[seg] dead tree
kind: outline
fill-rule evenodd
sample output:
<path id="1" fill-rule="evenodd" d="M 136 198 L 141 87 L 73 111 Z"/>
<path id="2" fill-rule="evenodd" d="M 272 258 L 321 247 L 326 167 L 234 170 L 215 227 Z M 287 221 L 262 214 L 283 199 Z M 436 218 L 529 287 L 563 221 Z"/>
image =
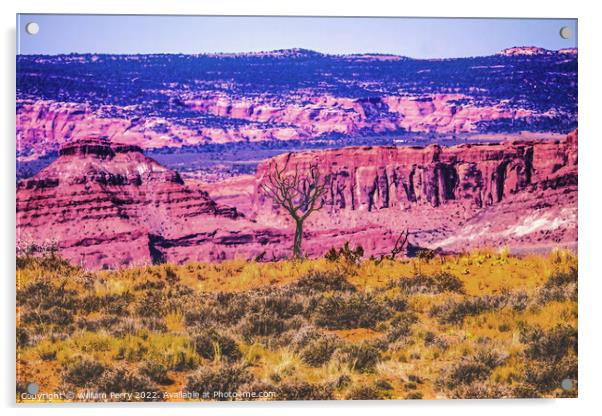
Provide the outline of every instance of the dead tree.
<path id="1" fill-rule="evenodd" d="M 391 251 L 390 256 L 389 254 L 389 259 L 394 260 L 397 254 L 401 253 L 404 249 L 407 243 L 409 235 L 409 230 L 407 229 L 403 231 L 402 231 L 396 241 L 394 247 Z"/>
<path id="2" fill-rule="evenodd" d="M 302 257 L 301 245 L 303 236 L 303 223 L 312 213 L 321 209 L 325 205 L 324 196 L 327 190 L 328 177 L 322 178 L 318 165 L 310 165 L 306 172 L 300 172 L 299 164 L 295 164 L 294 169 L 287 171 L 289 160 L 289 158 L 281 169 L 275 160 L 270 163 L 266 180 L 260 186 L 263 193 L 272 199 L 289 214 L 295 223 L 295 233 L 293 247 L 293 257 L 297 259 Z"/>
<path id="3" fill-rule="evenodd" d="M 404 250 L 408 241 L 409 235 L 409 229 L 405 229 L 407 230 L 402 231 L 396 240 L 394 246 L 391 251 L 389 255 L 382 255 L 379 260 L 376 261 L 377 264 L 379 264 L 386 259 L 390 260 L 394 260 L 396 256 Z"/>

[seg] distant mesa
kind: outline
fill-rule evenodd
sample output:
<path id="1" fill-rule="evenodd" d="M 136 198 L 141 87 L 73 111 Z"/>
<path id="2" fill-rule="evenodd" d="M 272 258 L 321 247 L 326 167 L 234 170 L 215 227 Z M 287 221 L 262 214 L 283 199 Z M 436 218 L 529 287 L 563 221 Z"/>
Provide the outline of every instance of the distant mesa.
<path id="1" fill-rule="evenodd" d="M 288 49 L 281 49 L 266 51 L 244 52 L 235 52 L 233 53 L 223 52 L 203 54 L 207 56 L 222 57 L 271 57 L 276 58 L 313 57 L 326 56 L 319 52 L 302 48 L 290 48 Z"/>
<path id="2" fill-rule="evenodd" d="M 531 46 L 523 46 L 519 47 L 513 47 L 504 49 L 498 53 L 498 55 L 507 56 L 530 56 L 553 55 L 556 53 L 563 54 L 577 55 L 577 48 L 566 48 L 560 49 L 556 51 L 550 50 L 544 48 Z"/>

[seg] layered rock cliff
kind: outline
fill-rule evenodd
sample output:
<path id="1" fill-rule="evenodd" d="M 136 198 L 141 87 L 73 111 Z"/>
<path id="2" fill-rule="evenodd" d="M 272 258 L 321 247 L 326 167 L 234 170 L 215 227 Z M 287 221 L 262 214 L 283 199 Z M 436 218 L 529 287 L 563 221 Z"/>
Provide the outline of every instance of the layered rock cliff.
<path id="1" fill-rule="evenodd" d="M 435 208 L 454 200 L 480 208 L 501 202 L 504 198 L 548 181 L 553 181 L 563 172 L 576 175 L 571 181 L 576 181 L 577 165 L 577 132 L 560 142 L 522 142 L 444 147 L 433 145 L 425 147 L 363 147 L 288 154 L 272 159 L 280 166 L 299 167 L 300 171 L 314 164 L 323 170 L 322 174 L 328 176 L 328 193 L 326 204 L 331 211 L 346 210 L 372 211 L 387 208 L 407 209 L 412 206 L 428 204 Z M 272 205 L 270 200 L 262 196 L 259 189 L 270 168 L 271 161 L 260 164 L 257 171 L 257 210 Z"/>
<path id="2" fill-rule="evenodd" d="M 525 247 L 545 244 L 547 232 L 551 244 L 576 243 L 577 153 L 577 131 L 560 141 L 521 142 L 443 147 L 436 145 L 424 147 L 360 147 L 282 155 L 258 166 L 255 188 L 255 210 L 260 221 L 276 224 L 286 215 L 275 203 L 260 191 L 274 161 L 280 167 L 302 171 L 312 165 L 318 166 L 326 180 L 328 191 L 322 211 L 313 217 L 316 234 L 330 228 L 345 229 L 379 230 L 374 238 L 382 237 L 384 231 L 391 233 L 407 227 L 413 230 L 415 239 L 427 246 L 451 244 L 456 248 L 468 245 L 511 245 L 518 242 Z M 449 237 L 461 231 L 465 224 L 473 224 L 472 232 L 465 234 L 463 238 L 452 241 Z M 519 224 L 536 224 L 531 228 L 516 228 Z M 386 248 L 377 244 L 373 246 L 376 251 Z"/>
<path id="3" fill-rule="evenodd" d="M 17 183 L 17 222 L 18 240 L 21 245 L 42 245 L 49 241 L 57 241 L 62 255 L 72 261 L 92 268 L 121 266 L 170 260 L 180 262 L 189 259 L 222 259 L 236 256 L 247 257 L 280 235 L 276 232 L 259 228 L 247 220 L 234 208 L 218 205 L 201 188 L 185 185 L 177 172 L 172 171 L 143 155 L 141 148 L 134 145 L 113 143 L 101 138 L 91 137 L 74 141 L 63 146 L 56 161 L 31 178 Z"/>

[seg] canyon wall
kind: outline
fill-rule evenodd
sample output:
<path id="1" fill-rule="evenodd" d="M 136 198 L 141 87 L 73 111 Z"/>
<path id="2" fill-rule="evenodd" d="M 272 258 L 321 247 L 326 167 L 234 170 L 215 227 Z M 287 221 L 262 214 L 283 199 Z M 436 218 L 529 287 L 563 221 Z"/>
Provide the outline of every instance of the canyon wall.
<path id="1" fill-rule="evenodd" d="M 435 207 L 455 202 L 477 208 L 492 206 L 517 193 L 534 189 L 538 186 L 559 186 L 564 183 L 576 185 L 577 171 L 577 133 L 573 132 L 560 142 L 516 142 L 496 144 L 464 145 L 445 147 L 434 145 L 423 147 L 360 147 L 282 155 L 259 165 L 256 177 L 256 212 L 278 210 L 269 198 L 261 194 L 260 188 L 275 163 L 281 168 L 285 166 L 292 170 L 296 165 L 302 171 L 312 165 L 318 166 L 322 174 L 327 177 L 328 192 L 325 206 L 328 211 L 355 210 L 368 212 L 389 208 L 407 210 L 414 206 L 428 205 Z"/>
<path id="2" fill-rule="evenodd" d="M 92 137 L 73 141 L 62 146 L 58 158 L 32 178 L 20 181 L 17 188 L 17 238 L 19 246 L 25 250 L 57 243 L 61 255 L 73 262 L 91 268 L 131 266 L 165 261 L 214 260 L 236 257 L 248 257 L 265 250 L 264 245 L 282 238 L 281 233 L 260 227 L 250 222 L 234 208 L 219 205 L 197 186 L 186 186 L 178 173 L 168 169 L 142 154 L 142 149 L 135 145 L 112 143 L 105 139 Z"/>

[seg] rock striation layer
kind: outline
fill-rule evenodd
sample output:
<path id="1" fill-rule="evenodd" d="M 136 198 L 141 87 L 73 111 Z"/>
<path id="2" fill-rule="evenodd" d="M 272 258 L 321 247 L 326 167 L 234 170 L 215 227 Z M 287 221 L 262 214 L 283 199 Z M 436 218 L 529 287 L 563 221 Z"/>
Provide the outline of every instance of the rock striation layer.
<path id="1" fill-rule="evenodd" d="M 315 219 L 318 228 L 323 230 L 334 223 L 339 230 L 352 228 L 377 229 L 382 227 L 392 232 L 406 227 L 415 231 L 415 238 L 428 246 L 452 244 L 456 248 L 464 244 L 501 246 L 516 243 L 515 237 L 520 237 L 520 244 L 526 246 L 540 246 L 545 240 L 543 233 L 560 234 L 549 238 L 551 243 L 576 242 L 577 179 L 578 175 L 577 146 L 577 130 L 560 141 L 516 142 L 482 145 L 462 145 L 447 147 L 432 145 L 425 147 L 359 147 L 282 155 L 259 165 L 256 178 L 254 209 L 260 221 L 275 224 L 284 215 L 278 207 L 259 191 L 273 163 L 302 171 L 312 165 L 318 166 L 327 180 L 328 192 L 323 210 Z M 464 235 L 464 239 L 450 240 L 465 224 L 473 224 L 472 233 Z M 534 224 L 531 231 L 525 232 L 524 226 L 513 233 L 513 227 L 526 221 Z M 531 220 L 525 219 L 530 214 Z"/>
<path id="2" fill-rule="evenodd" d="M 17 229 L 20 244 L 41 246 L 52 241 L 58 243 L 62 256 L 91 268 L 124 266 L 166 261 L 184 261 L 190 259 L 220 259 L 238 256 L 246 256 L 278 237 L 278 233 L 256 227 L 234 208 L 218 205 L 200 188 L 185 185 L 178 173 L 168 169 L 143 154 L 140 146 L 112 143 L 103 138 L 89 137 L 65 144 L 60 150 L 58 158 L 32 178 L 19 182 L 17 188 Z"/>

